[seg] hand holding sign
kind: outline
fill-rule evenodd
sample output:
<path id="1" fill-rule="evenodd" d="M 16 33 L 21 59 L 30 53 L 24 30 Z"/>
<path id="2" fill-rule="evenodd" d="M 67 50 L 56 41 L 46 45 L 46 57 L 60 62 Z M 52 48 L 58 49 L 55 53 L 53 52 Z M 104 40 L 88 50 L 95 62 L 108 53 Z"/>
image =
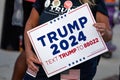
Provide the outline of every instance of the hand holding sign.
<path id="1" fill-rule="evenodd" d="M 105 52 L 108 50 L 100 34 L 98 33 L 93 25 L 95 22 L 89 7 L 88 4 L 85 4 L 71 11 L 67 14 L 62 15 L 50 21 L 46 22 L 46 23 L 35 28 L 29 31 L 28 30 L 28 35 L 32 44 L 39 59 L 42 61 L 43 65 L 42 65 L 48 77 L 52 76 L 63 71 L 81 63 L 88 60 Z M 42 54 L 41 52 L 42 49 Z"/>

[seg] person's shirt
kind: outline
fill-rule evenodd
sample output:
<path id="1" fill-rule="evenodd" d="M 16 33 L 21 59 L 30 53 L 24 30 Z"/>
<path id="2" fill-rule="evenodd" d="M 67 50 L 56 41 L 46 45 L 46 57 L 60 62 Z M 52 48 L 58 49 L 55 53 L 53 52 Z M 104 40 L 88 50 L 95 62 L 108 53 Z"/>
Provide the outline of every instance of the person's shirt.
<path id="1" fill-rule="evenodd" d="M 40 16 L 40 24 L 42 24 L 57 17 L 58 16 L 68 12 L 68 10 L 70 10 L 74 9 L 79 6 L 83 4 L 79 1 L 81 0 L 36 0 L 36 1 L 33 5 L 33 6 L 38 12 Z M 97 0 L 95 1 L 96 5 L 95 5 L 91 7 L 90 7 L 94 17 L 95 19 L 96 13 L 98 11 L 107 16 L 108 16 L 108 14 L 105 4 L 103 0 Z M 58 2 L 55 2 L 56 1 Z M 69 2 L 66 2 L 67 1 Z"/>

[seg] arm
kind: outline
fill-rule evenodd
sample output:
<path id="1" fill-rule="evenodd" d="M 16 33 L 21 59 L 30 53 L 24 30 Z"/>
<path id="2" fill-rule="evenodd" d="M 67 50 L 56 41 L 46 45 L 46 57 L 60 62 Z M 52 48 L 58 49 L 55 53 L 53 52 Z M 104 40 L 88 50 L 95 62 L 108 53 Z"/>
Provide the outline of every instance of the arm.
<path id="1" fill-rule="evenodd" d="M 97 23 L 93 25 L 96 27 L 97 31 L 99 31 L 101 34 L 105 42 L 110 41 L 112 38 L 112 32 L 109 22 L 108 16 L 105 15 L 99 12 L 97 12 L 96 15 L 96 19 Z"/>
<path id="2" fill-rule="evenodd" d="M 32 10 L 29 18 L 28 19 L 27 23 L 26 23 L 24 35 L 25 46 L 26 60 L 28 67 L 29 68 L 33 71 L 38 71 L 38 69 L 35 65 L 34 63 L 40 64 L 40 63 L 35 54 L 36 53 L 33 53 L 31 44 L 27 34 L 27 31 L 37 26 L 38 26 L 39 18 L 39 14 L 34 7 L 33 9 L 32 7 Z"/>

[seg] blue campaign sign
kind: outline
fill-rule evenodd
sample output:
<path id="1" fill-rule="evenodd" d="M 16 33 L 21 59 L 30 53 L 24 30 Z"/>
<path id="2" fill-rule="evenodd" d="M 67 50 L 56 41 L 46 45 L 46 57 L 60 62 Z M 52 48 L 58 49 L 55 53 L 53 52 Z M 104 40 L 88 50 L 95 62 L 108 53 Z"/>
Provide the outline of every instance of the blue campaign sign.
<path id="1" fill-rule="evenodd" d="M 52 76 L 70 68 L 83 62 L 88 60 L 105 52 L 108 51 L 108 50 L 100 34 L 98 33 L 93 25 L 95 22 L 94 18 L 89 7 L 87 3 L 79 7 L 65 14 L 61 15 L 56 18 L 45 23 L 35 28 L 28 31 L 28 35 L 31 42 L 39 60 L 44 64 L 42 65 L 48 77 Z"/>

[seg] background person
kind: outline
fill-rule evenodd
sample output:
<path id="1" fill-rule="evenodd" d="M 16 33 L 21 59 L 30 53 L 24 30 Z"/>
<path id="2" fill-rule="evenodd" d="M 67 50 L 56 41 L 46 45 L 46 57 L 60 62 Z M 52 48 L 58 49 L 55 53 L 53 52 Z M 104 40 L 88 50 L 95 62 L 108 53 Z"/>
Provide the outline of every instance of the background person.
<path id="1" fill-rule="evenodd" d="M 20 47 L 21 49 L 22 47 L 21 52 L 17 59 L 15 63 L 14 70 L 12 76 L 12 80 L 22 80 L 27 68 L 27 64 L 25 63 L 26 61 L 24 49 L 24 41 L 23 41 L 22 42 L 22 43 Z M 23 0 L 23 6 L 24 16 L 23 27 L 21 31 L 21 34 L 23 38 L 22 37 L 22 41 L 23 39 L 24 40 L 24 37 L 23 37 L 24 33 L 24 27 L 29 16 L 32 8 L 32 4 L 36 1 L 34 0 Z M 21 43 L 21 42 L 20 41 L 20 43 Z"/>
<path id="2" fill-rule="evenodd" d="M 114 26 L 115 26 L 114 17 L 114 16 L 116 9 L 115 10 L 116 4 L 116 0 L 105 0 L 106 5 L 108 12 L 110 25 L 112 30 L 113 30 Z M 106 42 L 106 44 L 109 50 L 110 51 L 106 52 L 103 54 L 102 55 L 103 58 L 112 58 L 112 53 L 116 50 L 116 46 L 112 43 L 112 40 L 108 41 L 110 42 Z"/>

